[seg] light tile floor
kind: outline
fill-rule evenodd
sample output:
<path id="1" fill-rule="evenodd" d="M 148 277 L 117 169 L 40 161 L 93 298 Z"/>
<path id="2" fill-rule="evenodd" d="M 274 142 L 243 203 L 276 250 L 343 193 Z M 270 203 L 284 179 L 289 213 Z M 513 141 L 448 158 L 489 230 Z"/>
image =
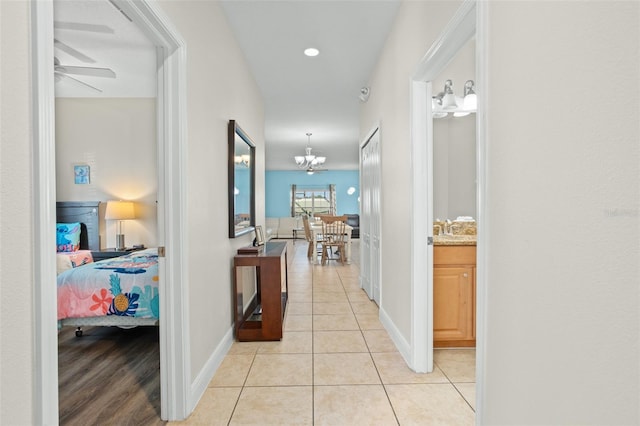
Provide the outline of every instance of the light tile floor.
<path id="1" fill-rule="evenodd" d="M 433 425 L 474 425 L 475 381 L 475 349 L 439 349 L 434 352 L 435 366 L 432 374 L 415 374 L 408 368 L 378 318 L 378 308 L 358 286 L 358 264 L 344 265 L 332 261 L 326 266 L 311 265 L 306 258 L 306 243 L 299 240 L 294 244 L 289 239 L 289 300 L 284 323 L 284 336 L 281 342 L 235 342 L 226 356 L 193 414 L 186 421 L 169 424 L 208 425 Z M 353 243 L 353 259 L 358 260 L 358 241 Z"/>

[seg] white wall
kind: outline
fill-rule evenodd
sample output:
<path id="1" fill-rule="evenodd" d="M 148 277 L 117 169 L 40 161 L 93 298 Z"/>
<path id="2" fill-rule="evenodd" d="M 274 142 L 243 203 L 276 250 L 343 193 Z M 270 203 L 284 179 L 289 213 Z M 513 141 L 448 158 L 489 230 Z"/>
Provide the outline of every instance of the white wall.
<path id="1" fill-rule="evenodd" d="M 56 189 L 57 201 L 102 201 L 100 212 L 100 233 L 101 247 L 115 247 L 116 221 L 104 221 L 107 200 L 134 200 L 137 219 L 123 222 L 126 245 L 141 244 L 151 247 L 157 246 L 157 192 L 158 188 L 156 126 L 156 103 L 154 98 L 56 98 Z M 79 185 L 74 183 L 73 167 L 76 163 L 90 165 L 90 185 Z"/>
<path id="2" fill-rule="evenodd" d="M 449 218 L 453 220 L 459 216 L 469 216 L 476 217 L 476 139 L 475 113 L 464 117 L 454 117 L 450 114 L 445 118 L 434 119 L 433 135 L 434 175 L 434 217 L 443 220 Z M 462 97 L 464 92 L 464 85 L 467 80 L 475 80 L 475 39 L 471 39 L 466 44 L 433 82 L 433 91 L 435 95 L 444 90 L 444 82 L 448 79 L 452 79 L 454 92 L 457 97 Z"/>
<path id="3" fill-rule="evenodd" d="M 486 424 L 564 424 L 623 425 L 640 424 L 640 321 L 639 317 L 640 249 L 640 76 L 640 3 L 636 2 L 492 2 L 489 11 L 489 165 L 487 206 L 490 231 L 488 238 L 488 315 L 484 419 Z M 514 95 L 524 96 L 515 108 Z"/>
<path id="4" fill-rule="evenodd" d="M 264 223 L 264 119 L 263 102 L 257 85 L 235 40 L 218 3 L 198 1 L 161 1 L 160 5 L 187 43 L 187 111 L 188 115 L 187 168 L 187 214 L 186 221 L 188 237 L 189 307 L 192 375 L 194 380 L 232 325 L 232 259 L 238 247 L 251 244 L 253 233 L 234 239 L 228 239 L 227 175 L 227 121 L 234 118 L 256 144 L 256 223 Z"/>
<path id="5" fill-rule="evenodd" d="M 410 168 L 411 157 L 410 140 L 410 121 L 409 98 L 410 78 L 417 64 L 453 14 L 461 2 L 453 1 L 440 1 L 418 2 L 408 1 L 401 4 L 394 24 L 370 81 L 371 94 L 367 103 L 363 104 L 360 127 L 361 141 L 379 120 L 380 124 L 382 177 L 382 237 L 382 253 L 381 308 L 389 317 L 407 342 L 411 342 L 410 291 L 410 247 L 411 238 L 410 213 L 411 209 L 410 186 L 411 181 Z"/>
<path id="6" fill-rule="evenodd" d="M 531 2 L 489 2 L 488 79 L 488 178 L 486 243 L 487 247 L 486 282 L 487 311 L 485 340 L 486 356 L 481 386 L 480 424 L 497 425 L 640 424 L 639 284 L 640 280 L 640 133 L 638 124 L 640 97 L 640 9 L 639 2 Z M 383 308 L 409 341 L 409 169 L 397 166 L 409 162 L 409 79 L 417 63 L 454 12 L 456 4 L 437 2 L 404 2 L 371 81 L 371 96 L 361 115 L 361 136 L 379 119 L 382 125 L 383 203 Z M 514 95 L 523 100 L 514 107 Z"/>
<path id="7" fill-rule="evenodd" d="M 0 425 L 28 425 L 34 422 L 32 409 L 35 396 L 33 385 L 34 346 L 33 293 L 33 237 L 32 220 L 33 208 L 30 188 L 33 186 L 31 152 L 30 69 L 29 45 L 30 41 L 29 22 L 29 4 L 25 2 L 9 2 L 1 1 L 0 6 L 0 117 L 0 325 Z"/>
<path id="8" fill-rule="evenodd" d="M 434 218 L 454 220 L 457 216 L 468 216 L 477 217 L 476 210 L 476 117 L 474 113 L 464 117 L 454 117 L 450 114 L 447 118 L 434 119 L 433 135 L 434 174 Z"/>

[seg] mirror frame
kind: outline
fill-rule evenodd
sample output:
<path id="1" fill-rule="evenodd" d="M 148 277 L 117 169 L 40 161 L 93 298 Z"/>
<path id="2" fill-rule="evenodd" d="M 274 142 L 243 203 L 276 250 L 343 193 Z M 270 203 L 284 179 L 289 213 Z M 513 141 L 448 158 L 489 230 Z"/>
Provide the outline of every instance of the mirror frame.
<path id="1" fill-rule="evenodd" d="M 242 129 L 235 120 L 230 120 L 228 126 L 228 193 L 229 215 L 229 238 L 234 238 L 252 232 L 255 228 L 255 154 L 256 146 L 248 135 Z M 236 214 L 235 210 L 234 193 L 236 180 L 235 177 L 235 150 L 236 136 L 240 137 L 249 147 L 250 151 L 250 204 L 249 208 L 250 220 L 250 225 L 237 231 L 235 227 L 235 220 Z"/>

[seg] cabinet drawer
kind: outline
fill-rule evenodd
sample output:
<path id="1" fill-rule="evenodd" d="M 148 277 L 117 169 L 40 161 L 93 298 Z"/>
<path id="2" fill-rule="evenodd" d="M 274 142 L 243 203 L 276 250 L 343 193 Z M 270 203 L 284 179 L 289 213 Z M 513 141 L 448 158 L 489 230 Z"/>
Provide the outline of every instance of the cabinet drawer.
<path id="1" fill-rule="evenodd" d="M 476 266 L 476 246 L 434 246 L 434 265 L 463 265 Z"/>

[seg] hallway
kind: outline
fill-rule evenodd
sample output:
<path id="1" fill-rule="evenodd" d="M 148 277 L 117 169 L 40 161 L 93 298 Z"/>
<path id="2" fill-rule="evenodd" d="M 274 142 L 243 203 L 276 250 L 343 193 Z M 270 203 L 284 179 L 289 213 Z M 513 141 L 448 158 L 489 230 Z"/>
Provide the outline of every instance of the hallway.
<path id="1" fill-rule="evenodd" d="M 233 424 L 286 425 L 294 424 L 335 425 L 405 425 L 412 424 L 435 425 L 474 425 L 475 379 L 475 349 L 435 350 L 435 371 L 430 374 L 416 374 L 410 371 L 378 319 L 378 308 L 358 286 L 358 240 L 354 240 L 351 266 L 332 261 L 326 266 L 311 265 L 306 258 L 306 242 L 288 240 L 289 270 L 289 301 L 286 312 L 284 338 L 279 342 L 258 342 L 234 343 L 193 414 L 186 421 L 169 423 L 194 425 Z"/>

